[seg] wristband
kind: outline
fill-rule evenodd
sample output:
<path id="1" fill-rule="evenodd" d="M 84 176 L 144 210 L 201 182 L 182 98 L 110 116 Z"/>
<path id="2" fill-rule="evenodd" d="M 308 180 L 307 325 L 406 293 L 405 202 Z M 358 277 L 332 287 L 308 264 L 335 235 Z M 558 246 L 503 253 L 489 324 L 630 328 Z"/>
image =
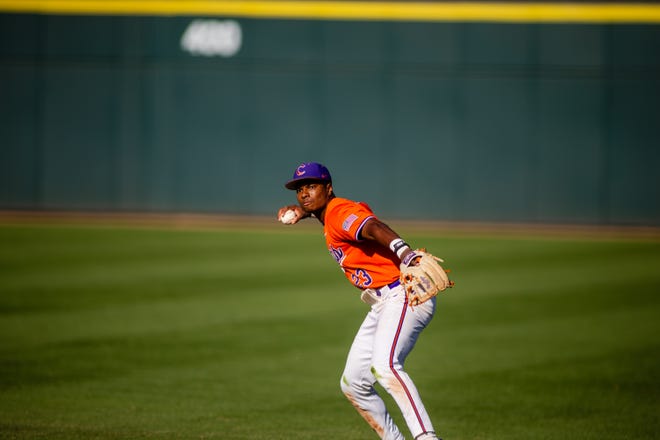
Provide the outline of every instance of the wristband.
<path id="1" fill-rule="evenodd" d="M 406 249 L 410 249 L 410 247 L 403 239 L 399 238 L 392 240 L 389 245 L 389 247 L 399 258 L 400 260 L 401 256 Z"/>

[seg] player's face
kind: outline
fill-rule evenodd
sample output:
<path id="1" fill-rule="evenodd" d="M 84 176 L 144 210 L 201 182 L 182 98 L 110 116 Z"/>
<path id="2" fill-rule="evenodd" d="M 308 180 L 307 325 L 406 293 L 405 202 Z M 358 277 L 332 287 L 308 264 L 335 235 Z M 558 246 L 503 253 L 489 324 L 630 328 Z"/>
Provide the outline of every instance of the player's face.
<path id="1" fill-rule="evenodd" d="M 324 209 L 328 202 L 331 200 L 332 188 L 331 184 L 316 182 L 311 182 L 300 185 L 297 189 L 296 192 L 298 202 L 305 212 L 316 212 Z"/>

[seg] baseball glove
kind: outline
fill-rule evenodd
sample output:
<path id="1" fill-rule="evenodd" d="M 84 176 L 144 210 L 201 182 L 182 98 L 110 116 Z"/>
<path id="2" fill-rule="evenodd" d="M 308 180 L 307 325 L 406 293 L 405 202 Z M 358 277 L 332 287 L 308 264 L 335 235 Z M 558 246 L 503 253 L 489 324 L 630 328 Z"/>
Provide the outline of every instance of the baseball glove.
<path id="1" fill-rule="evenodd" d="M 403 284 L 408 300 L 409 306 L 415 306 L 421 304 L 434 297 L 440 292 L 454 286 L 454 282 L 448 279 L 447 272 L 439 263 L 445 262 L 443 260 L 428 253 L 423 249 L 417 249 L 412 256 L 414 258 L 406 258 L 407 264 L 401 263 L 401 283 Z"/>

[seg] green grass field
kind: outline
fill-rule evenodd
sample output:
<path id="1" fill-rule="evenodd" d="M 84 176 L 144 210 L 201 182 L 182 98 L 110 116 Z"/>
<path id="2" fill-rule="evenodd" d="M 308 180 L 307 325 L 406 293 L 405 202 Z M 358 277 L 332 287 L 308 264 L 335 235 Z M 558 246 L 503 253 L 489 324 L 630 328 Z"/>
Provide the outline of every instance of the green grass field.
<path id="1" fill-rule="evenodd" d="M 365 440 L 377 438 L 340 393 L 339 381 L 347 349 L 367 309 L 325 250 L 320 228 L 312 225 L 298 227 L 191 230 L 42 225 L 0 226 L 0 439 L 300 439 Z M 400 230 L 410 243 L 444 257 L 458 286 L 439 299 L 438 313 L 406 363 L 444 440 L 613 439 L 660 439 L 660 240 L 473 235 Z M 392 406 L 394 417 L 408 433 L 396 408 Z"/>

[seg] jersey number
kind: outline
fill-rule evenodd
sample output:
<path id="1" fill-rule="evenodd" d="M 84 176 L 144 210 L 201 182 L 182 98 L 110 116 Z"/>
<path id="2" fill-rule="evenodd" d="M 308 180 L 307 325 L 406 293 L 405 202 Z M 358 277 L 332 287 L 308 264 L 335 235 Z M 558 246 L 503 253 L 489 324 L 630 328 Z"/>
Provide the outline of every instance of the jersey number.
<path id="1" fill-rule="evenodd" d="M 362 269 L 357 269 L 351 276 L 354 285 L 361 287 L 366 287 L 370 286 L 372 282 L 372 278 L 370 276 L 366 271 Z"/>

